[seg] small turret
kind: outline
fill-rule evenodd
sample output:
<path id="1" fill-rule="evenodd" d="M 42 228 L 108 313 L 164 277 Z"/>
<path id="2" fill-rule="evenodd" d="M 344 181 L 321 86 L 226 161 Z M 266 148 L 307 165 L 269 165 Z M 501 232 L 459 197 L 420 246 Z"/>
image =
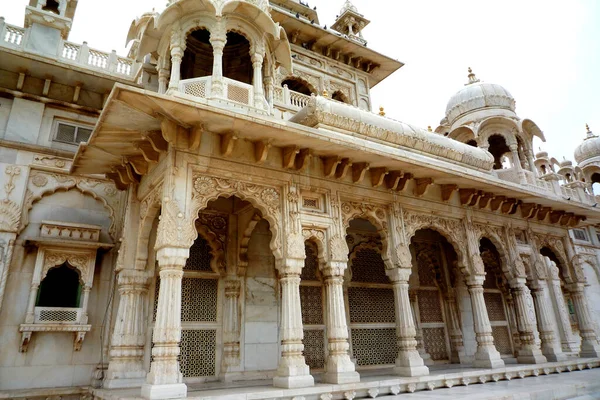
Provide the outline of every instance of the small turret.
<path id="1" fill-rule="evenodd" d="M 359 13 L 356 7 L 348 0 L 346 0 L 340 12 L 331 28 L 336 31 L 345 35 L 349 38 L 366 46 L 367 42 L 362 35 L 362 30 L 371 22 L 365 18 L 363 14 Z"/>

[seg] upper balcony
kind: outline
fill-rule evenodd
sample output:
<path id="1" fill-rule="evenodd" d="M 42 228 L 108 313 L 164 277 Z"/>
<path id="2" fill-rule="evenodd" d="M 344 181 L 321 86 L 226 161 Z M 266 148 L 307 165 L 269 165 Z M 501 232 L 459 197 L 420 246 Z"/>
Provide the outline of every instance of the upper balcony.
<path id="1" fill-rule="evenodd" d="M 5 23 L 4 17 L 0 17 L 0 47 L 19 52 L 28 53 L 51 59 L 56 62 L 70 66 L 75 66 L 112 76 L 117 78 L 134 81 L 140 65 L 129 58 L 118 56 L 115 51 L 108 53 L 88 47 L 87 43 L 77 44 L 61 39 L 55 42 L 53 47 L 51 41 L 45 42 L 43 47 L 39 46 L 35 35 L 31 34 L 32 27 L 24 28 Z"/>

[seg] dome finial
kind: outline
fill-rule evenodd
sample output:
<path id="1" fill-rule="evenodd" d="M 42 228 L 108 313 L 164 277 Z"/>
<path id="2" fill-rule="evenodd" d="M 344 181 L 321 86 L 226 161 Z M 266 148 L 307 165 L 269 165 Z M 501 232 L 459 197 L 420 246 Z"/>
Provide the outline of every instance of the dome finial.
<path id="1" fill-rule="evenodd" d="M 593 134 L 593 133 L 590 129 L 589 125 L 586 122 L 586 139 L 597 137 L 597 136 Z"/>
<path id="2" fill-rule="evenodd" d="M 465 85 L 467 85 L 475 83 L 480 82 L 480 81 L 473 72 L 470 66 L 468 69 L 469 74 L 468 75 L 469 82 Z"/>

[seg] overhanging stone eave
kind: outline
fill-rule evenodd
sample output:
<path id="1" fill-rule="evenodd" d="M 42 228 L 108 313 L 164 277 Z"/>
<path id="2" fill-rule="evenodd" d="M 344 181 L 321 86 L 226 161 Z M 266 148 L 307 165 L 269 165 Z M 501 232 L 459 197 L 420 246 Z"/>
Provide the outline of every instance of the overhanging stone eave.
<path id="1" fill-rule="evenodd" d="M 315 156 L 342 155 L 358 162 L 368 162 L 372 168 L 379 167 L 409 172 L 418 177 L 429 177 L 439 184 L 455 184 L 463 188 L 470 188 L 558 209 L 587 217 L 586 224 L 600 223 L 600 212 L 590 206 L 565 200 L 550 193 L 539 194 L 518 184 L 502 180 L 487 172 L 441 159 L 431 157 L 417 150 L 351 136 L 351 132 L 310 127 L 261 115 L 249 115 L 178 97 L 164 95 L 121 84 L 116 84 L 108 99 L 88 144 L 82 145 L 75 156 L 71 172 L 77 174 L 110 173 L 123 157 L 141 156 L 138 150 L 131 148 L 132 138 L 121 135 L 121 142 L 111 142 L 110 149 L 105 145 L 98 144 L 107 125 L 112 131 L 117 125 L 113 120 L 110 125 L 105 124 L 116 108 L 127 107 L 157 119 L 161 116 L 177 118 L 178 123 L 193 126 L 202 123 L 207 131 L 222 134 L 234 131 L 238 137 L 252 141 L 270 140 L 273 146 L 281 147 L 294 146 L 313 149 Z M 136 122 L 125 118 L 119 128 L 134 135 L 136 139 L 143 140 L 142 131 L 136 131 Z M 93 149 L 93 154 L 86 156 L 87 148 Z"/>

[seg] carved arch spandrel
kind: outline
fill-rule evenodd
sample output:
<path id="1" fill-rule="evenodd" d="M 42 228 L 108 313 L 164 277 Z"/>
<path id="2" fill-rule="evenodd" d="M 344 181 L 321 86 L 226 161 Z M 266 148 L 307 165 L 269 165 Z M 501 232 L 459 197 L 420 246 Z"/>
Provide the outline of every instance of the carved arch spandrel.
<path id="1" fill-rule="evenodd" d="M 283 230 L 282 197 L 282 191 L 278 187 L 242 182 L 238 180 L 211 177 L 206 175 L 194 174 L 192 177 L 192 201 L 190 207 L 189 216 L 193 223 L 198 217 L 199 212 L 206 207 L 210 201 L 215 200 L 220 197 L 227 197 L 236 196 L 250 203 L 262 213 L 262 217 L 269 222 L 272 237 L 270 245 L 271 250 L 276 259 L 281 259 L 283 256 L 281 235 Z M 191 243 L 195 238 L 193 236 Z"/>
<path id="2" fill-rule="evenodd" d="M 474 232 L 479 243 L 484 238 L 488 239 L 494 246 L 499 254 L 501 263 L 500 267 L 508 282 L 515 277 L 525 277 L 525 269 L 521 261 L 519 266 L 517 263 L 515 256 L 510 254 L 503 236 L 502 228 L 488 225 L 473 224 Z M 509 261 L 513 258 L 513 262 Z"/>
<path id="3" fill-rule="evenodd" d="M 29 212 L 33 207 L 33 205 L 44 197 L 60 191 L 65 191 L 76 190 L 85 195 L 89 195 L 95 199 L 100 201 L 108 212 L 111 220 L 111 224 L 109 228 L 109 235 L 115 241 L 119 237 L 119 233 L 122 217 L 120 210 L 124 200 L 124 192 L 119 192 L 113 182 L 86 177 L 66 175 L 35 170 L 32 170 L 27 183 L 27 190 L 22 210 L 21 223 L 19 229 L 20 234 L 29 223 Z"/>
<path id="4" fill-rule="evenodd" d="M 567 283 L 573 283 L 578 281 L 583 275 L 582 270 L 580 275 L 577 271 L 579 268 L 575 268 L 574 264 L 569 260 L 561 238 L 553 236 L 531 233 L 528 235 L 533 238 L 534 250 L 539 256 L 538 258 L 542 259 L 541 250 L 545 247 L 551 250 L 557 258 L 560 263 L 557 267 L 560 268 L 563 277 Z"/>
<path id="5" fill-rule="evenodd" d="M 386 269 L 394 269 L 390 252 L 390 241 L 388 225 L 388 212 L 384 206 L 361 202 L 347 201 L 342 201 L 341 206 L 342 222 L 345 233 L 350 226 L 350 222 L 354 219 L 363 219 L 367 220 L 374 225 L 378 232 L 382 245 L 381 253 Z"/>
<path id="6" fill-rule="evenodd" d="M 457 255 L 458 262 L 458 266 L 464 277 L 472 276 L 472 271 L 470 271 L 468 259 L 466 238 L 463 225 L 460 220 L 447 219 L 436 216 L 416 213 L 404 210 L 403 215 L 404 237 L 405 243 L 411 243 L 412 239 L 418 230 L 427 229 L 433 230 L 441 234 L 452 246 Z"/>

